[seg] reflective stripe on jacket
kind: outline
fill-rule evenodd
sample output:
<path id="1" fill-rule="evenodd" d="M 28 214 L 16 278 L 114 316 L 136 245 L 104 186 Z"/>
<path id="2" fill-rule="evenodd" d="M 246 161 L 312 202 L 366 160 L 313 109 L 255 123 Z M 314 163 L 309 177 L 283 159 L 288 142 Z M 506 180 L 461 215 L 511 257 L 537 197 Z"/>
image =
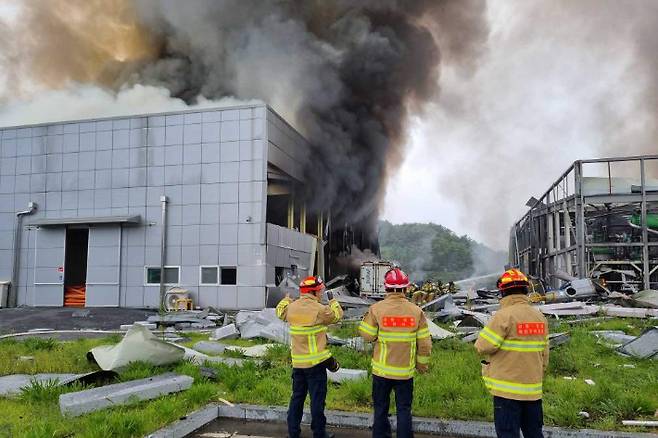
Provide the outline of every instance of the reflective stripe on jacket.
<path id="1" fill-rule="evenodd" d="M 372 373 L 380 377 L 398 380 L 405 380 L 413 377 L 416 369 L 424 371 L 428 368 L 432 344 L 429 330 L 423 311 L 417 306 L 409 302 L 402 293 L 389 293 L 384 300 L 374 304 L 368 310 L 359 326 L 360 335 L 368 342 L 376 342 L 372 360 Z"/>
<path id="2" fill-rule="evenodd" d="M 546 318 L 535 308 L 529 305 L 528 299 L 525 295 L 515 294 L 501 298 L 500 309 L 480 332 L 475 347 L 479 353 L 489 356 L 487 360 L 488 364 L 483 364 L 482 372 L 485 385 L 493 395 L 514 400 L 537 400 L 542 398 L 543 375 L 548 363 L 549 352 L 548 337 L 548 324 Z"/>
<path id="3" fill-rule="evenodd" d="M 294 368 L 310 368 L 331 357 L 331 353 L 327 348 L 327 325 L 338 322 L 342 317 L 343 311 L 339 303 L 335 299 L 330 301 L 329 305 L 323 305 L 313 294 L 304 294 L 299 299 L 294 301 L 289 298 L 284 298 L 276 307 L 277 316 L 290 324 L 291 346 L 291 352 L 292 364 Z"/>

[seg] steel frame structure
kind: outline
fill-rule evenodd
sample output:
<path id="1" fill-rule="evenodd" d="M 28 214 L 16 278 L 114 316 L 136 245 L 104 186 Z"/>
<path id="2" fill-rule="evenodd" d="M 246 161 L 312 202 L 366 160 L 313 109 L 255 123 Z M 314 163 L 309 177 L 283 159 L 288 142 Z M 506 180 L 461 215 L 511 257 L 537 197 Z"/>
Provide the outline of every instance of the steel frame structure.
<path id="1" fill-rule="evenodd" d="M 648 226 L 648 215 L 658 213 L 658 187 L 649 184 L 658 184 L 658 155 L 637 156 L 583 160 L 576 161 L 553 183 L 540 199 L 530 199 L 528 212 L 512 226 L 510 237 L 510 264 L 519 268 L 533 276 L 541 278 L 554 287 L 559 287 L 561 280 L 555 275 L 559 270 L 574 277 L 591 277 L 606 271 L 615 270 L 625 278 L 610 285 L 612 289 L 621 290 L 623 283 L 636 290 L 658 288 L 658 232 Z M 629 231 L 616 235 L 609 232 L 609 227 L 600 224 L 612 217 L 625 222 Z M 607 176 L 590 177 L 583 171 L 594 166 L 607 170 Z M 613 177 L 611 166 L 623 167 L 624 178 Z M 620 189 L 618 181 L 623 181 L 629 189 Z M 639 219 L 639 224 L 631 224 L 631 215 Z M 601 190 L 602 183 L 607 179 L 607 189 Z M 598 183 L 598 189 L 592 189 L 591 181 Z M 636 170 L 629 173 L 629 169 L 635 166 Z"/>

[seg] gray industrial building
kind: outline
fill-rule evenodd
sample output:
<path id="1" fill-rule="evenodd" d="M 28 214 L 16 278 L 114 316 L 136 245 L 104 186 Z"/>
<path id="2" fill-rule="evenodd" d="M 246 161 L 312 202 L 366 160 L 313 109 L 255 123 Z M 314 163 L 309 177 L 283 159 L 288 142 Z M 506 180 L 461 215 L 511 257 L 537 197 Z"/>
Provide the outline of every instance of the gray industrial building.
<path id="1" fill-rule="evenodd" d="M 9 295 L 1 305 L 63 306 L 69 289 L 84 286 L 83 305 L 146 308 L 159 307 L 161 264 L 165 265 L 163 283 L 166 288 L 177 286 L 189 290 L 196 306 L 226 309 L 258 309 L 266 306 L 267 295 L 290 272 L 300 276 L 323 269 L 323 258 L 318 252 L 318 236 L 324 228 L 322 215 L 307 215 L 303 204 L 295 201 L 294 190 L 303 180 L 302 165 L 309 151 L 305 139 L 265 104 L 248 105 L 4 128 L 0 129 L 0 281 L 12 282 Z"/>

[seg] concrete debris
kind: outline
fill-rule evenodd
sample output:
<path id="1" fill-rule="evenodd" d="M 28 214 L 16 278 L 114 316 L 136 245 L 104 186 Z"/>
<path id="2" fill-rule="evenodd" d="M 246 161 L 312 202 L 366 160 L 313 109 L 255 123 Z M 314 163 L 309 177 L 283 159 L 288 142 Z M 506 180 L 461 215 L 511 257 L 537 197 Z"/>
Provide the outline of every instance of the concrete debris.
<path id="1" fill-rule="evenodd" d="M 266 308 L 260 311 L 242 311 L 238 312 L 235 318 L 235 323 L 242 339 L 263 338 L 287 345 L 290 341 L 288 325 L 282 321 L 276 316 L 275 309 Z"/>
<path id="2" fill-rule="evenodd" d="M 116 370 L 126 366 L 132 362 L 140 361 L 149 363 L 156 366 L 169 364 L 182 360 L 185 352 L 182 348 L 164 341 L 157 339 L 155 335 L 141 325 L 134 325 L 126 334 L 122 341 L 115 345 L 104 345 L 93 348 L 87 355 L 88 359 L 98 364 L 101 369 L 106 370 Z"/>
<path id="3" fill-rule="evenodd" d="M 434 340 L 439 340 L 448 338 L 456 336 L 456 334 L 442 328 L 430 320 L 427 320 L 427 322 L 431 337 Z"/>
<path id="4" fill-rule="evenodd" d="M 352 369 L 340 368 L 336 373 L 328 372 L 327 376 L 329 381 L 337 383 L 341 383 L 346 381 L 364 379 L 368 377 L 368 373 L 364 370 Z"/>
<path id="5" fill-rule="evenodd" d="M 254 358 L 259 358 L 264 357 L 268 349 L 277 345 L 275 344 L 261 344 L 249 347 L 230 346 L 226 346 L 226 351 L 238 352 L 242 354 L 247 357 Z"/>
<path id="6" fill-rule="evenodd" d="M 590 414 L 588 412 L 584 411 L 581 411 L 577 414 L 582 418 L 588 419 L 590 418 Z"/>
<path id="7" fill-rule="evenodd" d="M 34 382 L 46 383 L 47 382 L 55 382 L 59 385 L 62 381 L 79 376 L 75 374 L 39 374 L 33 375 L 18 374 L 14 375 L 0 376 L 0 396 L 8 396 L 20 394 L 21 389 L 29 387 Z"/>
<path id="8" fill-rule="evenodd" d="M 19 362 L 34 362 L 35 359 L 34 356 L 19 356 L 18 359 Z"/>
<path id="9" fill-rule="evenodd" d="M 570 337 L 569 333 L 564 332 L 562 333 L 553 333 L 549 334 L 549 348 L 553 348 L 566 343 L 569 341 Z"/>
<path id="10" fill-rule="evenodd" d="M 72 318 L 86 318 L 90 316 L 90 310 L 79 310 L 72 312 Z"/>
<path id="11" fill-rule="evenodd" d="M 621 346 L 618 351 L 624 354 L 639 358 L 648 359 L 658 359 L 658 327 L 654 327 L 647 330 L 636 338 Z"/>
<path id="12" fill-rule="evenodd" d="M 576 316 L 596 314 L 599 310 L 598 306 L 588 305 L 582 302 L 576 301 L 575 302 L 563 303 L 546 304 L 538 306 L 539 310 L 545 315 L 558 316 Z"/>
<path id="13" fill-rule="evenodd" d="M 217 342 L 209 341 L 199 341 L 193 345 L 193 349 L 194 349 L 203 353 L 211 355 L 217 355 L 222 353 L 226 350 L 226 345 Z"/>
<path id="14" fill-rule="evenodd" d="M 223 327 L 214 330 L 210 338 L 211 340 L 234 339 L 238 338 L 240 336 L 240 332 L 236 328 L 235 324 L 230 324 Z"/>
<path id="15" fill-rule="evenodd" d="M 491 316 L 487 314 L 479 312 L 475 312 L 464 309 L 459 309 L 464 318 L 460 321 L 459 327 L 484 327 L 490 320 Z"/>
<path id="16" fill-rule="evenodd" d="M 436 310 L 442 309 L 447 306 L 454 306 L 453 295 L 449 294 L 445 294 L 421 306 L 422 310 L 434 311 L 438 311 Z"/>
<path id="17" fill-rule="evenodd" d="M 41 374 L 29 375 L 21 374 L 2 376 L 0 378 L 0 396 L 7 396 L 16 395 L 20 393 L 22 389 L 30 387 L 34 382 L 38 382 L 42 384 L 49 382 L 57 386 L 66 386 L 78 383 L 85 385 L 100 384 L 108 383 L 117 378 L 118 374 L 112 371 L 95 371 L 84 374 Z"/>
<path id="18" fill-rule="evenodd" d="M 605 305 L 600 308 L 601 312 L 607 315 L 617 317 L 647 318 L 650 317 L 654 318 L 658 316 L 658 309 L 642 308 L 630 308 L 617 306 Z"/>
<path id="19" fill-rule="evenodd" d="M 149 330 L 155 330 L 157 329 L 157 325 L 153 323 L 151 323 L 147 321 L 137 321 L 132 324 L 126 324 L 120 325 L 120 330 L 124 330 L 126 331 L 131 329 L 133 325 L 139 325 L 144 327 L 148 329 Z"/>
<path id="20" fill-rule="evenodd" d="M 62 394 L 59 398 L 59 404 L 62 415 L 78 416 L 90 412 L 125 404 L 137 400 L 149 400 L 164 395 L 189 389 L 192 385 L 194 379 L 190 376 L 167 373 L 158 376 L 110 385 L 77 392 Z"/>
<path id="21" fill-rule="evenodd" d="M 615 345 L 622 345 L 631 341 L 635 339 L 635 336 L 627 335 L 621 330 L 599 330 L 597 331 L 591 331 L 590 333 L 598 338 L 606 341 L 607 343 Z"/>
<path id="22" fill-rule="evenodd" d="M 595 384 L 595 382 L 593 380 L 589 379 L 584 379 L 585 383 L 591 386 L 594 386 Z"/>
<path id="23" fill-rule="evenodd" d="M 651 308 L 658 309 L 658 290 L 644 290 L 633 295 L 633 299 L 639 306 L 637 307 L 646 307 Z"/>
<path id="24" fill-rule="evenodd" d="M 218 381 L 219 377 L 219 375 L 216 369 L 209 367 L 200 366 L 199 369 L 200 374 L 202 377 L 212 381 Z"/>
<path id="25" fill-rule="evenodd" d="M 190 310 L 186 311 L 177 311 L 164 314 L 160 314 L 149 316 L 147 321 L 164 327 L 173 326 L 179 328 L 195 328 L 200 329 L 216 327 L 217 325 L 216 321 L 218 321 L 221 317 L 217 313 L 210 314 L 209 309 L 201 311 Z"/>

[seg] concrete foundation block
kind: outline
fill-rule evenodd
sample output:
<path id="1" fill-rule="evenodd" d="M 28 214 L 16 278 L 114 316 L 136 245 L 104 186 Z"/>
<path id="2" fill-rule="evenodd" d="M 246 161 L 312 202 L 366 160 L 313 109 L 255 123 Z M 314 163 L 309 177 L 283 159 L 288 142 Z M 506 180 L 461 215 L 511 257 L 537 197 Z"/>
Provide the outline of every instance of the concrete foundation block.
<path id="1" fill-rule="evenodd" d="M 235 324 L 228 324 L 230 325 L 215 329 L 210 339 L 212 340 L 231 339 L 239 338 L 240 334 Z"/>
<path id="2" fill-rule="evenodd" d="M 90 412 L 128 403 L 132 401 L 150 400 L 166 394 L 183 391 L 190 388 L 194 380 L 192 377 L 170 373 L 166 373 L 159 376 L 100 387 L 72 393 L 62 394 L 59 399 L 60 410 L 63 415 L 78 416 Z"/>
<path id="3" fill-rule="evenodd" d="M 354 369 L 350 369 L 340 368 L 336 373 L 328 372 L 328 380 L 332 382 L 339 383 L 346 381 L 353 380 L 363 379 L 368 377 L 367 371 L 363 370 Z"/>

